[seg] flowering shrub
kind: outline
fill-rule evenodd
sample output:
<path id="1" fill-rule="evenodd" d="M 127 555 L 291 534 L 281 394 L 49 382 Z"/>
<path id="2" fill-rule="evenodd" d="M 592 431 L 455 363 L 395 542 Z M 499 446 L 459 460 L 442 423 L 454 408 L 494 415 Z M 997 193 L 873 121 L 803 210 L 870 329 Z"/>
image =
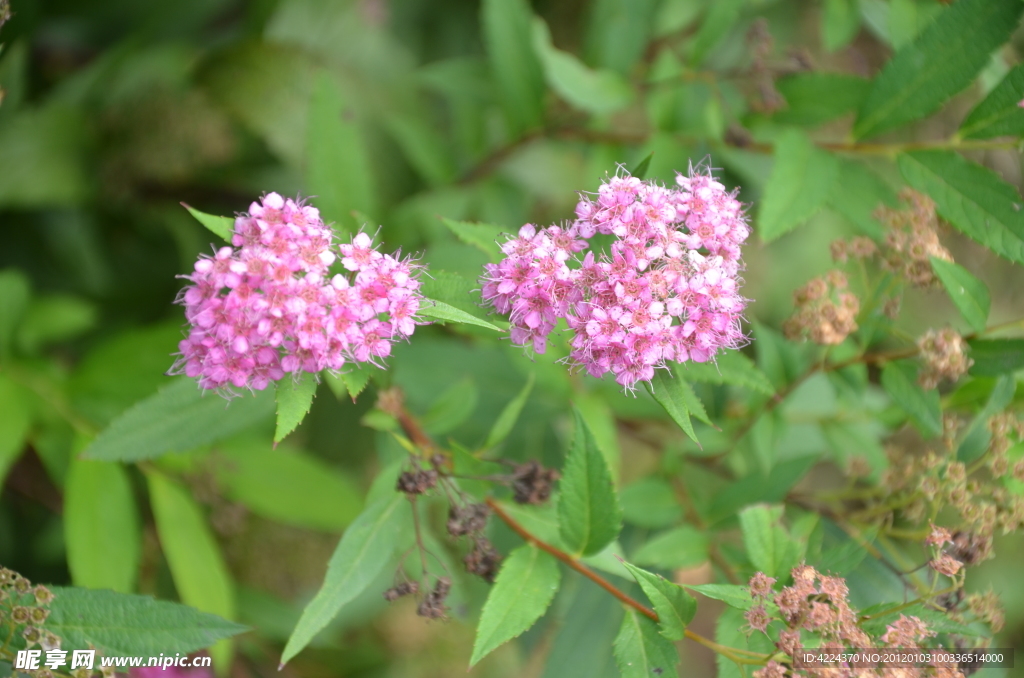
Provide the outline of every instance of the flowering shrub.
<path id="1" fill-rule="evenodd" d="M 1022 0 L 585 0 L 263 0 L 259 2 L 44 2 L 0 0 L 0 677 L 112 676 L 113 666 L 73 666 L 62 659 L 160 657 L 181 676 L 365 676 L 519 678 L 797 678 L 966 678 L 979 668 L 975 649 L 1004 655 L 1024 637 L 1018 562 L 1024 546 L 1024 273 L 1022 170 L 1024 52 Z M 904 665 L 817 660 L 815 653 L 931 649 L 960 653 L 955 660 Z M 182 666 L 199 652 L 211 666 Z"/>
<path id="2" fill-rule="evenodd" d="M 708 173 L 698 170 L 676 178 L 679 189 L 671 190 L 627 175 L 613 177 L 601 186 L 595 201 L 583 197 L 576 209 L 577 221 L 565 228 L 553 226 L 538 231 L 531 223 L 520 228 L 519 237 L 501 245 L 505 258 L 498 264 L 488 264 L 482 295 L 498 312 L 511 316 L 513 342 L 532 346 L 537 353 L 545 352 L 547 338 L 561 317 L 572 330 L 570 363 L 597 378 L 611 371 L 619 384 L 631 391 L 638 381 L 650 381 L 656 368 L 667 362 L 711 361 L 720 349 L 738 347 L 744 338 L 739 322 L 746 302 L 738 293 L 738 275 L 741 269 L 740 246 L 750 234 L 739 201 Z M 581 262 L 578 257 L 595 234 L 615 236 L 609 254 L 587 251 Z M 568 266 L 575 257 L 576 268 Z"/>

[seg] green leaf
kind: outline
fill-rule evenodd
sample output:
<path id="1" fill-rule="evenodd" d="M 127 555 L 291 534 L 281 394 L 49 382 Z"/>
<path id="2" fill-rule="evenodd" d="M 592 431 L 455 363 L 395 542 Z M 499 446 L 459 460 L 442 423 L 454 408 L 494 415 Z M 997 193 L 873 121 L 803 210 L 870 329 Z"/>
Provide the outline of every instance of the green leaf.
<path id="1" fill-rule="evenodd" d="M 890 0 L 890 8 L 888 22 L 890 41 L 894 49 L 898 50 L 911 41 L 929 24 L 942 9 L 937 3 L 924 3 L 919 0 Z"/>
<path id="2" fill-rule="evenodd" d="M 614 642 L 614 655 L 622 678 L 669 678 L 677 675 L 676 666 L 679 662 L 678 653 L 673 643 L 659 633 L 658 625 L 632 608 L 627 608 L 618 634 Z"/>
<path id="3" fill-rule="evenodd" d="M 739 515 L 740 523 L 745 547 L 749 558 L 756 569 L 772 577 L 783 578 L 796 565 L 800 555 L 798 543 L 792 539 L 781 523 L 783 514 L 783 506 L 754 505 L 746 508 Z"/>
<path id="4" fill-rule="evenodd" d="M 743 354 L 737 351 L 730 351 L 717 356 L 716 362 L 699 363 L 689 362 L 685 364 L 685 368 L 681 373 L 682 378 L 689 382 L 724 384 L 734 385 L 767 395 L 773 394 L 775 389 L 768 377 L 748 358 Z"/>
<path id="5" fill-rule="evenodd" d="M 443 218 L 443 222 L 459 240 L 482 251 L 493 264 L 505 257 L 498 242 L 503 242 L 507 239 L 509 234 L 502 228 L 488 224 L 464 222 Z"/>
<path id="6" fill-rule="evenodd" d="M 857 109 L 867 95 L 871 81 L 853 75 L 838 73 L 813 72 L 796 74 L 780 78 L 777 83 L 778 92 L 786 99 L 788 106 L 774 115 L 774 120 L 779 123 L 812 127 L 833 120 Z"/>
<path id="7" fill-rule="evenodd" d="M 316 80 L 310 105 L 306 141 L 306 181 L 311 193 L 317 197 L 312 201 L 320 209 L 325 222 L 349 223 L 351 213 L 355 211 L 371 215 L 376 214 L 377 204 L 370 161 L 365 145 L 366 134 L 361 126 L 351 100 L 327 73 L 321 73 Z"/>
<path id="8" fill-rule="evenodd" d="M 554 557 L 531 544 L 526 544 L 513 550 L 503 563 L 482 610 L 470 662 L 471 668 L 497 647 L 528 630 L 545 612 L 559 587 L 560 581 L 560 570 Z"/>
<path id="9" fill-rule="evenodd" d="M 618 434 L 615 416 L 606 398 L 594 390 L 574 395 L 574 405 L 579 412 L 593 437 L 598 449 L 602 454 L 612 476 L 613 482 L 617 484 L 621 463 L 622 452 L 618 440 Z"/>
<path id="10" fill-rule="evenodd" d="M 211 232 L 230 244 L 232 234 L 234 230 L 234 219 L 230 217 L 217 216 L 204 213 L 182 202 L 181 205 L 198 221 Z"/>
<path id="11" fill-rule="evenodd" d="M 839 175 L 827 200 L 827 205 L 847 219 L 864 234 L 877 240 L 884 238 L 884 229 L 873 215 L 881 205 L 897 206 L 897 197 L 889 183 L 883 180 L 863 163 L 844 159 L 839 159 Z"/>
<path id="12" fill-rule="evenodd" d="M 430 124 L 427 117 L 398 113 L 392 113 L 385 118 L 386 126 L 392 137 L 416 172 L 431 186 L 442 186 L 452 181 L 456 175 L 450 145 L 439 133 L 436 127 Z"/>
<path id="13" fill-rule="evenodd" d="M 627 562 L 622 563 L 634 577 L 650 600 L 659 618 L 659 624 L 662 635 L 670 640 L 682 640 L 685 636 L 684 632 L 696 613 L 696 601 L 680 586 L 668 581 L 664 578 L 646 571 Z"/>
<path id="14" fill-rule="evenodd" d="M 82 454 L 83 458 L 110 461 L 136 461 L 153 458 L 169 452 L 186 451 L 227 437 L 246 428 L 271 415 L 274 405 L 273 390 L 268 389 L 253 396 L 244 396 L 228 402 L 211 393 L 203 393 L 191 379 L 182 378 L 175 380 L 153 395 L 138 403 L 118 417 L 104 430 Z"/>
<path id="15" fill-rule="evenodd" d="M 873 136 L 923 118 L 936 110 L 949 98 L 969 85 L 981 69 L 988 63 L 991 53 L 1009 38 L 1024 11 L 1024 4 L 1017 0 L 958 0 L 929 24 L 915 40 L 898 51 L 875 80 L 872 89 L 860 110 L 853 132 L 857 139 Z"/>
<path id="16" fill-rule="evenodd" d="M 84 160 L 88 137 L 84 111 L 61 103 L 40 107 L 24 108 L 6 119 L 0 129 L 0 154 L 6 167 L 18 169 L 0 174 L 0 207 L 29 209 L 44 207 L 67 206 L 80 203 L 89 193 L 90 181 Z"/>
<path id="17" fill-rule="evenodd" d="M 633 169 L 628 171 L 629 175 L 641 180 L 645 179 L 655 152 L 652 151 L 639 162 Z"/>
<path id="18" fill-rule="evenodd" d="M 30 285 L 26 276 L 17 269 L 10 268 L 0 271 L 0 297 L 5 301 L 0 306 L 0 357 L 5 359 L 9 356 L 16 332 L 27 309 L 31 293 Z"/>
<path id="19" fill-rule="evenodd" d="M 491 449 L 505 440 L 515 425 L 532 390 L 536 375 L 531 371 L 526 383 L 517 395 L 506 405 L 493 425 L 484 444 L 482 449 Z"/>
<path id="20" fill-rule="evenodd" d="M 209 647 L 217 641 L 247 631 L 247 627 L 178 603 L 155 600 L 149 596 L 119 593 L 108 590 L 93 590 L 74 587 L 50 587 L 54 594 L 45 628 L 61 637 L 65 649 L 83 649 L 94 647 L 108 656 L 149 656 L 187 654 Z"/>
<path id="21" fill-rule="evenodd" d="M 996 377 L 1015 372 L 1024 367 L 1024 339 L 997 339 L 991 340 L 975 339 L 969 341 L 970 351 L 969 356 L 974 362 L 969 372 L 972 376 L 985 377 Z"/>
<path id="22" fill-rule="evenodd" d="M 149 469 L 146 473 L 150 494 L 150 499 L 159 540 L 181 602 L 201 610 L 231 620 L 236 615 L 233 583 L 216 541 L 205 521 L 201 510 L 187 490 L 157 471 Z M 216 666 L 229 665 L 233 648 L 225 644 L 220 644 L 210 651 Z"/>
<path id="23" fill-rule="evenodd" d="M 285 379 L 278 383 L 276 390 L 277 410 L 277 419 L 274 440 L 275 444 L 280 442 L 300 424 L 310 409 L 318 384 L 317 375 L 307 372 L 301 372 L 297 381 Z"/>
<path id="24" fill-rule="evenodd" d="M 964 268 L 955 263 L 931 257 L 932 268 L 949 294 L 952 300 L 970 326 L 977 332 L 983 331 L 986 326 L 990 308 L 990 295 L 987 286 Z"/>
<path id="25" fill-rule="evenodd" d="M 527 0 L 484 0 L 481 10 L 484 43 L 504 111 L 514 134 L 540 126 L 543 120 L 544 106 L 544 78 L 541 64 L 533 48 L 532 10 Z"/>
<path id="26" fill-rule="evenodd" d="M 614 71 L 590 69 L 575 56 L 553 46 L 548 26 L 540 19 L 535 17 L 533 27 L 533 47 L 543 66 L 546 79 L 553 90 L 571 104 L 583 110 L 596 114 L 611 113 L 628 105 L 634 100 L 634 91 L 627 80 Z"/>
<path id="27" fill-rule="evenodd" d="M 838 162 L 832 154 L 818 149 L 803 133 L 795 129 L 788 129 L 779 136 L 775 146 L 775 163 L 766 183 L 758 217 L 760 235 L 765 242 L 769 242 L 787 233 L 812 216 L 826 200 L 838 175 Z"/>
<path id="28" fill-rule="evenodd" d="M 824 45 L 827 51 L 834 52 L 850 43 L 860 30 L 861 18 L 854 0 L 825 0 L 822 16 L 822 36 Z"/>
<path id="29" fill-rule="evenodd" d="M 645 49 L 649 43 L 661 0 L 597 0 L 588 6 L 589 19 L 584 38 L 583 56 L 585 61 L 593 66 L 612 69 L 628 77 L 632 69 L 642 59 Z"/>
<path id="30" fill-rule="evenodd" d="M 685 588 L 695 591 L 709 598 L 719 600 L 736 609 L 743 610 L 750 609 L 754 603 L 747 586 L 727 584 L 706 584 L 702 585 L 684 585 Z"/>
<path id="31" fill-rule="evenodd" d="M 718 45 L 730 30 L 736 26 L 739 15 L 747 0 L 720 0 L 708 4 L 707 12 L 691 45 L 689 58 L 691 66 L 697 66 L 701 64 L 710 51 Z"/>
<path id="32" fill-rule="evenodd" d="M 687 406 L 689 400 L 683 393 L 690 387 L 678 377 L 673 377 L 669 370 L 655 370 L 655 376 L 647 383 L 647 387 L 652 396 L 665 410 L 676 424 L 700 447 L 700 443 L 697 438 L 690 420 L 690 411 Z"/>
<path id="33" fill-rule="evenodd" d="M 901 155 L 899 159 L 900 170 L 907 181 L 914 188 L 927 194 L 935 201 L 938 213 L 964 234 L 991 249 L 997 254 L 1018 263 L 1024 263 L 1024 214 L 1021 209 L 1024 202 L 1014 187 L 1004 182 L 993 172 L 967 160 L 953 151 L 920 151 Z"/>
<path id="34" fill-rule="evenodd" d="M 371 368 L 365 365 L 356 368 L 354 363 L 350 363 L 343 369 L 347 370 L 336 375 L 327 372 L 323 373 L 327 383 L 336 397 L 340 399 L 343 395 L 347 395 L 354 402 L 359 394 L 365 389 L 371 378 Z"/>
<path id="35" fill-rule="evenodd" d="M 566 460 L 563 477 L 560 483 L 560 495 L 558 510 L 562 540 L 569 551 L 581 555 L 595 555 L 617 537 L 621 527 L 622 513 L 607 464 L 581 414 L 574 408 L 575 432 L 573 443 Z"/>
<path id="36" fill-rule="evenodd" d="M 958 133 L 964 139 L 983 139 L 1007 135 L 1018 136 L 1024 135 L 1024 110 L 1019 106 L 1019 102 L 1024 99 L 1024 64 L 1019 64 L 1010 71 L 999 84 L 968 115 L 962 124 Z"/>
<path id="37" fill-rule="evenodd" d="M 213 467 L 216 478 L 228 498 L 243 505 L 259 515 L 287 524 L 322 530 L 340 532 L 356 518 L 362 509 L 362 498 L 357 484 L 347 476 L 315 457 L 298 451 L 274 449 L 260 439 L 240 439 L 217 446 L 216 463 Z"/>
<path id="38" fill-rule="evenodd" d="M 21 350 L 26 353 L 34 353 L 46 345 L 68 340 L 81 335 L 94 327 L 98 319 L 97 306 L 78 297 L 60 294 L 38 297 L 32 301 L 17 332 L 17 342 Z"/>
<path id="39" fill-rule="evenodd" d="M 625 486 L 619 493 L 625 522 L 650 529 L 664 528 L 677 523 L 682 516 L 682 507 L 671 485 L 660 478 L 648 477 Z"/>
<path id="40" fill-rule="evenodd" d="M 957 459 L 969 464 L 979 457 L 988 450 L 992 435 L 989 423 L 991 417 L 1003 411 L 1010 403 L 1015 395 L 1017 383 L 1011 372 L 998 377 L 984 406 L 975 416 L 966 432 L 962 435 L 960 444 L 957 449 Z"/>
<path id="41" fill-rule="evenodd" d="M 75 586 L 101 589 L 105 588 L 124 593 L 130 593 L 135 587 L 141 555 L 141 529 L 130 480 L 124 468 L 114 463 L 83 460 L 72 458 L 64 490 L 64 536 L 66 545 L 68 566 Z"/>
<path id="42" fill-rule="evenodd" d="M 883 368 L 881 379 L 882 386 L 894 401 L 910 418 L 923 435 L 930 438 L 940 434 L 942 430 L 941 411 L 938 392 L 933 389 L 925 391 L 916 382 L 917 370 L 913 364 L 907 361 L 896 361 L 888 364 Z"/>
<path id="43" fill-rule="evenodd" d="M 454 322 L 474 325 L 490 329 L 501 332 L 501 328 L 441 301 L 426 299 L 427 305 L 420 308 L 419 315 L 428 318 L 433 318 L 443 323 L 450 322 Z"/>
<path id="44" fill-rule="evenodd" d="M 21 385 L 11 379 L 0 371 L 0 488 L 9 469 L 22 453 L 32 422 L 32 411 L 29 405 L 29 395 Z"/>
<path id="45" fill-rule="evenodd" d="M 344 534 L 329 562 L 323 585 L 311 602 L 306 606 L 300 619 L 288 640 L 280 663 L 286 663 L 297 654 L 336 616 L 343 606 L 365 590 L 391 558 L 402 536 L 411 529 L 408 524 L 411 519 L 408 509 L 408 502 L 403 494 L 392 492 L 389 497 L 383 498 L 372 504 L 352 523 Z"/>
<path id="46" fill-rule="evenodd" d="M 472 378 L 466 377 L 457 382 L 438 395 L 429 409 L 422 419 L 422 425 L 429 434 L 440 435 L 450 432 L 472 415 L 478 403 L 479 393 L 477 386 Z"/>
<path id="47" fill-rule="evenodd" d="M 707 561 L 709 556 L 709 541 L 706 534 L 690 526 L 681 526 L 655 535 L 635 552 L 632 559 L 636 564 L 671 570 L 694 567 Z"/>

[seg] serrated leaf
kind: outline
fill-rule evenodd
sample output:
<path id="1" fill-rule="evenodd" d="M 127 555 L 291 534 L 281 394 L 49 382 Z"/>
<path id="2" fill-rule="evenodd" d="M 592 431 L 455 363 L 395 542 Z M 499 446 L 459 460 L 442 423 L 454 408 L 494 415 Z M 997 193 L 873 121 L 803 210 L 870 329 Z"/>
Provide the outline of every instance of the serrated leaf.
<path id="1" fill-rule="evenodd" d="M 150 499 L 159 540 L 178 594 L 183 602 L 200 610 L 228 619 L 235 617 L 234 586 L 219 548 L 198 506 L 187 490 L 155 470 L 147 470 L 146 476 L 150 493 Z M 230 645 L 220 644 L 210 651 L 217 666 L 229 666 L 232 650 Z"/>
<path id="2" fill-rule="evenodd" d="M 181 205 L 198 221 L 211 232 L 229 243 L 234 229 L 234 218 L 211 215 L 200 211 L 183 202 L 182 201 Z"/>
<path id="3" fill-rule="evenodd" d="M 349 364 L 344 367 L 344 371 L 336 375 L 325 373 L 325 380 L 337 398 L 347 395 L 354 403 L 358 396 L 367 386 L 371 377 L 371 368 L 366 365 L 355 368 L 353 364 Z"/>
<path id="4" fill-rule="evenodd" d="M 927 26 L 915 40 L 898 51 L 875 80 L 872 89 L 860 110 L 853 132 L 857 139 L 873 136 L 923 118 L 936 110 L 949 98 L 969 85 L 980 70 L 988 63 L 990 54 L 1009 38 L 1024 11 L 1024 5 L 1018 0 L 958 0 Z"/>
<path id="5" fill-rule="evenodd" d="M 707 5 L 707 11 L 691 44 L 689 58 L 691 65 L 696 66 L 702 63 L 709 52 L 718 45 L 728 32 L 736 25 L 740 12 L 748 0 L 720 0 Z"/>
<path id="6" fill-rule="evenodd" d="M 932 268 L 968 324 L 977 332 L 983 331 L 986 327 L 990 306 L 990 296 L 987 286 L 964 268 L 955 263 L 931 257 Z"/>
<path id="7" fill-rule="evenodd" d="M 709 556 L 709 541 L 706 534 L 690 526 L 681 526 L 654 535 L 635 552 L 632 559 L 636 564 L 671 570 L 694 567 L 707 561 Z"/>
<path id="8" fill-rule="evenodd" d="M 542 67 L 533 47 L 532 11 L 527 0 L 484 0 L 481 7 L 484 44 L 505 114 L 514 133 L 537 127 L 542 123 L 544 108 L 544 79 Z"/>
<path id="9" fill-rule="evenodd" d="M 942 432 L 941 411 L 938 392 L 933 389 L 925 391 L 916 383 L 917 368 L 907 360 L 888 363 L 883 369 L 881 379 L 882 386 L 898 406 L 907 413 L 911 420 L 925 437 L 934 437 Z"/>
<path id="10" fill-rule="evenodd" d="M 825 202 L 838 175 L 838 163 L 834 155 L 818 149 L 801 131 L 789 128 L 780 135 L 775 145 L 775 163 L 766 183 L 758 217 L 759 233 L 766 243 L 787 233 L 812 216 Z"/>
<path id="11" fill-rule="evenodd" d="M 575 56 L 553 46 L 548 26 L 540 18 L 535 18 L 533 25 L 533 47 L 543 66 L 546 80 L 553 90 L 571 104 L 586 111 L 597 114 L 610 113 L 629 105 L 634 100 L 634 91 L 627 80 L 614 71 L 590 69 Z"/>
<path id="12" fill-rule="evenodd" d="M 796 74 L 780 78 L 777 82 L 778 91 L 786 100 L 788 107 L 776 113 L 773 118 L 777 123 L 805 126 L 815 126 L 835 119 L 857 109 L 866 97 L 870 87 L 870 81 L 856 76 L 840 73 L 813 72 Z"/>
<path id="13" fill-rule="evenodd" d="M 561 482 L 558 510 L 562 540 L 569 552 L 581 555 L 592 555 L 599 552 L 617 537 L 621 528 L 622 513 L 607 464 L 581 414 L 574 409 L 575 431 L 573 442 L 567 457 Z"/>
<path id="14" fill-rule="evenodd" d="M 304 610 L 283 651 L 281 663 L 285 664 L 306 646 L 338 613 L 342 607 L 362 592 L 391 558 L 402 535 L 408 532 L 411 518 L 405 496 L 391 491 L 390 495 L 371 504 L 347 529 L 330 560 L 323 584 L 317 594 Z"/>
<path id="15" fill-rule="evenodd" d="M 266 441 L 254 438 L 232 440 L 217 447 L 213 471 L 218 483 L 228 498 L 243 505 L 257 514 L 279 522 L 306 528 L 340 532 L 356 518 L 362 509 L 362 498 L 357 484 L 347 476 L 314 456 L 295 450 L 274 450 Z"/>
<path id="16" fill-rule="evenodd" d="M 67 552 L 67 560 L 74 584 L 82 587 L 113 590 L 122 593 L 131 592 L 135 586 L 141 554 L 141 527 L 130 481 L 125 470 L 119 464 L 76 459 L 72 458 L 64 489 L 64 535 Z"/>
<path id="17" fill-rule="evenodd" d="M 748 358 L 743 354 L 737 351 L 729 351 L 718 356 L 715 363 L 698 363 L 688 362 L 683 369 L 679 371 L 680 376 L 687 381 L 693 382 L 734 385 L 767 395 L 773 394 L 775 389 L 768 377 Z"/>
<path id="18" fill-rule="evenodd" d="M 325 222 L 350 223 L 349 215 L 354 211 L 374 215 L 378 207 L 368 151 L 365 146 L 365 133 L 362 129 L 351 100 L 330 75 L 324 72 L 316 78 L 309 107 L 306 135 L 306 184 L 314 197 L 313 202 L 320 210 Z"/>
<path id="19" fill-rule="evenodd" d="M 629 175 L 642 180 L 645 178 L 654 155 L 653 150 L 631 170 L 628 171 Z"/>
<path id="20" fill-rule="evenodd" d="M 873 216 L 880 206 L 897 206 L 897 196 L 889 184 L 871 170 L 863 163 L 845 159 L 839 159 L 839 175 L 827 200 L 827 205 L 847 219 L 864 234 L 877 240 L 884 237 L 883 227 Z"/>
<path id="21" fill-rule="evenodd" d="M 1021 136 L 1024 132 L 1024 110 L 1018 104 L 1024 99 L 1024 64 L 1020 64 L 1009 71 L 1003 79 L 968 115 L 962 124 L 958 133 L 962 137 L 968 139 L 984 139 L 1006 135 Z"/>
<path id="22" fill-rule="evenodd" d="M 504 441 L 513 429 L 532 390 L 536 375 L 531 371 L 526 383 L 517 395 L 506 405 L 493 425 L 483 446 L 484 449 L 490 449 Z"/>
<path id="23" fill-rule="evenodd" d="M 996 377 L 1012 373 L 1024 368 L 1024 339 L 997 339 L 991 340 L 975 339 L 969 341 L 970 351 L 969 356 L 974 362 L 969 371 L 972 376 L 989 377 Z"/>
<path id="24" fill-rule="evenodd" d="M 497 647 L 527 631 L 545 612 L 559 587 L 560 581 L 560 570 L 554 557 L 531 544 L 526 544 L 513 550 L 503 562 L 495 581 L 482 610 L 470 663 L 471 668 Z"/>
<path id="25" fill-rule="evenodd" d="M 822 36 L 824 45 L 827 51 L 833 52 L 847 45 L 856 35 L 860 28 L 861 18 L 855 0 L 825 0 L 822 16 Z"/>
<path id="26" fill-rule="evenodd" d="M 286 378 L 279 382 L 276 389 L 277 411 L 277 418 L 274 439 L 275 444 L 280 442 L 300 424 L 309 411 L 318 385 L 317 374 L 306 372 L 301 372 L 297 381 Z"/>
<path id="27" fill-rule="evenodd" d="M 705 584 L 701 585 L 683 585 L 687 589 L 695 591 L 709 598 L 719 600 L 736 609 L 746 610 L 753 606 L 754 602 L 747 586 L 728 584 Z"/>
<path id="28" fill-rule="evenodd" d="M 771 577 L 784 578 L 800 557 L 798 542 L 792 539 L 781 523 L 783 512 L 783 506 L 754 505 L 746 508 L 739 515 L 741 529 L 747 554 L 755 568 Z"/>
<path id="29" fill-rule="evenodd" d="M 153 458 L 169 452 L 186 451 L 225 438 L 246 428 L 271 415 L 274 410 L 273 389 L 268 389 L 253 396 L 244 396 L 229 402 L 211 393 L 203 393 L 191 379 L 182 378 L 174 381 L 153 395 L 138 403 L 115 419 L 82 454 L 82 458 L 110 461 L 136 461 Z"/>
<path id="30" fill-rule="evenodd" d="M 993 172 L 967 160 L 953 151 L 921 151 L 900 155 L 899 164 L 903 176 L 912 187 L 927 194 L 935 201 L 938 213 L 964 234 L 991 249 L 997 254 L 1018 263 L 1024 263 L 1024 201 L 1014 187 L 1004 182 Z"/>
<path id="31" fill-rule="evenodd" d="M 419 310 L 419 315 L 426 318 L 432 318 L 442 322 L 454 322 L 474 325 L 498 331 L 502 331 L 499 327 L 469 314 L 444 302 L 430 299 L 426 299 L 426 304 Z"/>
<path id="32" fill-rule="evenodd" d="M 22 453 L 32 424 L 32 411 L 29 405 L 28 394 L 22 386 L 4 374 L 0 372 L 0 484 L 5 480 L 8 470 Z"/>
<path id="33" fill-rule="evenodd" d="M 696 613 L 696 601 L 680 586 L 668 581 L 664 578 L 646 571 L 627 562 L 622 563 L 633 576 L 651 602 L 659 618 L 659 624 L 662 635 L 671 640 L 682 640 L 685 636 L 684 632 Z"/>
<path id="34" fill-rule="evenodd" d="M 614 655 L 622 678 L 668 678 L 678 675 L 676 667 L 679 662 L 678 653 L 673 643 L 659 633 L 658 625 L 632 608 L 627 608 L 618 634 L 614 642 Z"/>
<path id="35" fill-rule="evenodd" d="M 187 654 L 209 647 L 217 641 L 247 631 L 247 627 L 179 603 L 156 600 L 149 596 L 118 593 L 113 591 L 66 587 L 50 587 L 54 594 L 45 628 L 62 638 L 64 649 L 84 649 L 94 647 L 108 656 L 154 656 L 178 653 Z"/>
<path id="36" fill-rule="evenodd" d="M 499 227 L 488 224 L 459 221 L 443 218 L 442 221 L 457 238 L 466 244 L 475 247 L 487 255 L 489 260 L 496 263 L 504 257 L 498 242 L 506 240 L 509 234 Z"/>
<path id="37" fill-rule="evenodd" d="M 701 447 L 693 428 L 686 399 L 682 393 L 689 386 L 684 384 L 680 378 L 672 376 L 668 371 L 659 369 L 647 385 L 648 389 L 652 396 L 665 410 L 676 424 L 685 432 L 688 437 Z"/>

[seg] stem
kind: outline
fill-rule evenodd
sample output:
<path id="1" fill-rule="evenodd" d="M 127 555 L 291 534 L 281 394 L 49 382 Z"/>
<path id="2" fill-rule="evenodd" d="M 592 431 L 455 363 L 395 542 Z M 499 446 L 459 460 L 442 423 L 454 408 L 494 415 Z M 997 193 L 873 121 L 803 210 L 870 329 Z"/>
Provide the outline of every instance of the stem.
<path id="1" fill-rule="evenodd" d="M 616 587 L 607 580 L 582 563 L 575 557 L 541 540 L 532 534 L 501 507 L 499 503 L 489 496 L 485 501 L 492 511 L 515 532 L 526 541 L 548 553 L 597 584 L 623 603 L 633 608 L 653 621 L 658 622 L 659 618 L 655 612 L 640 603 Z"/>

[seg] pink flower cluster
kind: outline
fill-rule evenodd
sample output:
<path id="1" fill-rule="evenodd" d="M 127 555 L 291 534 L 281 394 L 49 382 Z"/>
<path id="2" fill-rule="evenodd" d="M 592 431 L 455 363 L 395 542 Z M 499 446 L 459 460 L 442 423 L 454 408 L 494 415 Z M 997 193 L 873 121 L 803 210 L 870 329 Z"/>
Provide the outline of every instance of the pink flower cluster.
<path id="1" fill-rule="evenodd" d="M 249 214 L 236 218 L 231 247 L 223 247 L 212 257 L 200 257 L 178 301 L 184 305 L 191 332 L 179 345 L 180 356 L 171 371 L 198 378 L 202 389 L 265 389 L 269 382 L 282 379 L 287 373 L 339 370 L 348 361 L 373 362 L 390 354 L 392 341 L 413 334 L 421 302 L 418 264 L 378 252 L 369 235 L 360 232 L 350 243 L 337 246 L 343 268 L 355 274 L 328 274 L 337 259 L 331 229 L 323 224 L 317 209 L 271 193 L 251 205 Z"/>
<path id="2" fill-rule="evenodd" d="M 506 258 L 497 264 L 488 264 L 483 281 L 482 296 L 500 313 L 510 315 L 512 340 L 542 353 L 559 318 L 564 318 L 572 332 L 570 363 L 597 378 L 610 371 L 626 390 L 653 377 L 655 369 L 668 362 L 711 361 L 720 349 L 737 347 L 745 340 L 739 324 L 746 302 L 739 294 L 740 246 L 750 234 L 741 203 L 704 169 L 691 170 L 689 176 L 677 175 L 678 188 L 667 188 L 629 176 L 616 176 L 603 183 L 595 199 L 583 197 L 576 208 L 577 220 L 569 226 L 538 229 L 529 223 L 521 228 L 518 236 L 501 245 Z M 588 251 L 590 239 L 597 233 L 615 236 L 608 253 Z"/>

